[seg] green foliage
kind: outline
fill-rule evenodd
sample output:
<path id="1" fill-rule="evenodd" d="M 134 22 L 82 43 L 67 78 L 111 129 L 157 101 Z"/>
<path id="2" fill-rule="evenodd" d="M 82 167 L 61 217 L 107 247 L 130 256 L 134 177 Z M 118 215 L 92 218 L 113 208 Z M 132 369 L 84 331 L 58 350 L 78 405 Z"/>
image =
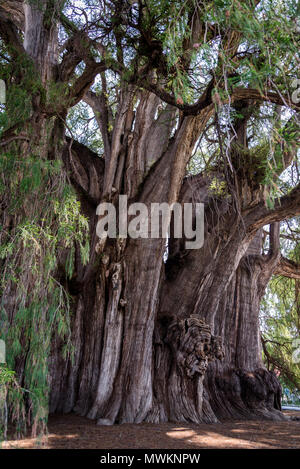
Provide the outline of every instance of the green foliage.
<path id="1" fill-rule="evenodd" d="M 24 391 L 19 385 L 15 375 L 15 371 L 11 369 L 5 364 L 0 364 L 0 417 L 1 415 L 0 424 L 0 447 L 1 445 L 1 441 L 6 438 L 7 430 L 7 409 L 8 407 L 12 409 L 10 421 L 16 425 L 16 431 L 18 436 L 26 430 L 26 415 L 24 401 Z"/>
<path id="2" fill-rule="evenodd" d="M 0 281 L 0 291 L 2 299 L 0 306 L 0 338 L 5 340 L 7 347 L 7 362 L 10 369 L 14 370 L 20 358 L 26 356 L 23 383 L 23 389 L 8 388 L 8 398 L 10 413 L 24 415 L 23 403 L 26 401 L 34 434 L 45 431 L 48 412 L 48 364 L 53 336 L 56 332 L 63 342 L 63 356 L 70 356 L 73 350 L 71 342 L 71 316 L 70 309 L 71 299 L 68 293 L 56 279 L 57 259 L 63 251 L 67 253 L 65 266 L 66 278 L 73 276 L 75 243 L 79 246 L 83 263 L 87 262 L 89 254 L 88 222 L 82 214 L 74 190 L 67 184 L 59 160 L 44 160 L 39 153 L 27 155 L 25 159 L 17 144 L 13 144 L 9 152 L 2 152 L 0 160 L 0 196 L 5 208 L 0 240 L 0 257 L 2 265 L 2 275 Z M 12 295 L 16 300 L 13 313 L 6 299 Z M 21 417 L 17 420 L 19 426 L 18 431 L 25 428 L 25 422 Z M 14 317 L 14 327 L 8 327 L 12 313 Z M 10 219 L 14 219 L 13 228 L 4 223 Z"/>
<path id="3" fill-rule="evenodd" d="M 299 318 L 297 314 L 297 308 L 294 297 L 295 291 L 292 279 L 283 278 L 273 278 L 268 287 L 268 292 L 264 300 L 262 307 L 262 314 L 267 313 L 264 319 L 263 334 L 266 350 L 264 354 L 265 362 L 269 368 L 281 371 L 280 372 L 282 384 L 291 390 L 300 390 L 300 370 L 299 363 L 295 363 L 292 357 L 295 350 L 294 343 L 295 338 L 299 338 L 300 333 L 299 324 Z"/>
<path id="4" fill-rule="evenodd" d="M 1 65 L 1 78 L 5 80 L 8 84 L 6 92 L 6 112 L 0 114 L 0 133 L 8 128 L 16 126 L 16 134 L 20 127 L 29 119 L 32 112 L 32 103 L 33 97 L 38 95 L 42 101 L 45 99 L 45 92 L 41 84 L 41 81 L 35 70 L 34 65 L 30 59 L 26 56 L 18 55 L 13 62 L 6 62 Z"/>
<path id="5" fill-rule="evenodd" d="M 0 386 L 9 385 L 13 382 L 15 374 L 16 373 L 12 370 L 11 370 L 2 364 L 0 366 Z"/>
<path id="6" fill-rule="evenodd" d="M 295 341 L 300 339 L 300 289 L 299 281 L 285 277 L 278 276 L 274 276 L 269 283 L 266 294 L 261 305 L 261 315 L 262 333 L 265 344 L 264 360 L 268 367 L 272 369 L 276 369 L 280 371 L 280 377 L 283 387 L 288 389 L 292 392 L 296 390 L 300 391 L 300 365 L 295 360 L 295 347 L 299 347 Z M 298 263 L 300 262 L 299 224 L 299 220 L 296 219 L 283 227 L 281 234 L 283 237 L 282 246 L 282 250 L 288 258 Z"/>
<path id="7" fill-rule="evenodd" d="M 75 106 L 71 108 L 68 114 L 67 124 L 69 129 L 72 129 L 72 135 L 76 140 L 85 145 L 93 151 L 100 154 L 104 151 L 103 147 L 103 143 L 99 128 L 93 114 L 88 106 L 85 103 L 81 102 Z"/>
<path id="8" fill-rule="evenodd" d="M 227 186 L 226 181 L 223 181 L 217 178 L 218 177 L 213 177 L 210 183 L 209 188 L 210 193 L 215 197 L 222 198 L 228 196 Z"/>

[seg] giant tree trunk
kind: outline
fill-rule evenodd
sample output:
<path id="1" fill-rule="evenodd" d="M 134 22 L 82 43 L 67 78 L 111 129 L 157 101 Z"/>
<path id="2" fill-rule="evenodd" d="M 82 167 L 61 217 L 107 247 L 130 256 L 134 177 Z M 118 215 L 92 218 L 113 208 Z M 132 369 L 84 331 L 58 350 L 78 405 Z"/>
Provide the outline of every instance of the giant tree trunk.
<path id="1" fill-rule="evenodd" d="M 247 250 L 244 256 L 241 239 L 238 249 L 233 251 L 234 237 L 229 251 L 225 248 L 225 255 L 213 246 L 223 243 L 217 234 L 217 240 L 213 239 L 213 230 L 208 228 L 206 241 L 203 251 L 188 253 L 183 251 L 175 240 L 171 243 L 169 259 L 167 263 L 167 280 L 162 289 L 161 306 L 155 338 L 155 371 L 154 386 L 156 398 L 154 412 L 150 419 L 159 420 L 191 421 L 196 423 L 238 418 L 259 418 L 284 419 L 280 411 L 281 387 L 274 373 L 267 371 L 263 364 L 260 337 L 259 312 L 260 304 L 266 286 L 274 271 L 279 259 L 279 224 L 270 227 L 270 247 L 268 255 L 262 255 L 262 238 L 260 229 L 249 246 L 249 240 L 244 240 Z M 221 360 L 215 360 L 209 363 L 204 380 L 204 388 L 199 394 L 198 381 L 201 376 L 189 376 L 188 367 L 182 371 L 174 350 L 168 339 L 169 329 L 179 312 L 181 320 L 195 315 L 210 324 L 213 332 L 223 345 L 223 351 L 218 353 Z M 195 186 L 194 190 L 204 201 L 205 197 L 205 184 L 202 178 Z M 217 270 L 211 280 L 203 279 L 208 271 L 208 278 L 214 268 L 214 263 L 210 263 L 214 253 L 217 263 Z M 192 278 L 187 277 L 198 262 L 205 268 L 203 275 L 198 264 Z M 182 195 L 182 200 L 186 201 L 190 196 L 190 186 Z M 196 347 L 188 351 L 197 359 Z M 203 392 L 203 400 L 199 407 L 199 397 Z M 210 219 L 208 214 L 207 219 L 208 226 Z M 215 309 L 209 309 L 212 303 Z M 227 210 L 223 206 L 223 213 Z"/>
<path id="2" fill-rule="evenodd" d="M 219 419 L 242 418 L 258 418 L 283 419 L 281 412 L 281 387 L 274 373 L 267 371 L 262 361 L 259 315 L 260 303 L 267 284 L 278 262 L 279 256 L 278 243 L 279 227 L 277 223 L 271 229 L 272 242 L 269 255 L 261 256 L 261 233 L 259 232 L 249 247 L 220 303 L 215 321 L 215 329 L 223 338 L 225 349 L 225 358 L 222 364 L 216 363 L 211 365 L 206 376 L 206 388 L 209 402 L 214 413 Z"/>
<path id="3" fill-rule="evenodd" d="M 165 246 L 165 239 L 110 240 L 104 245 L 96 244 L 95 233 L 93 236 L 91 264 L 98 258 L 97 264 L 90 276 L 85 273 L 81 274 L 83 285 L 77 304 L 76 324 L 81 325 L 75 328 L 75 338 L 76 348 L 81 351 L 77 354 L 76 376 L 72 378 L 71 388 L 78 381 L 78 395 L 65 384 L 61 384 L 62 372 L 54 360 L 54 371 L 51 410 L 75 410 L 84 415 L 99 419 L 99 423 L 128 422 L 138 422 L 144 421 L 152 408 L 153 398 L 153 333 L 157 309 Z M 141 174 L 150 173 L 137 189 L 136 170 L 129 171 L 134 163 L 130 161 L 125 183 L 130 187 L 129 196 L 139 194 L 138 201 L 146 204 L 176 200 L 176 191 L 184 174 L 185 162 L 194 144 L 192 132 L 195 124 L 201 125 L 201 117 L 190 119 L 182 125 L 174 142 L 166 151 L 164 158 L 152 163 L 153 167 L 151 171 L 146 167 L 140 169 Z M 163 139 L 169 139 L 170 126 L 166 135 L 149 141 L 150 149 L 146 159 L 158 157 L 165 147 Z M 148 113 L 157 107 L 157 99 L 148 94 L 140 103 L 137 115 L 148 107 Z M 155 128 L 141 128 L 141 123 L 138 119 L 137 124 L 142 139 L 147 140 Z M 137 152 L 134 156 L 135 161 L 140 158 L 136 149 L 137 142 L 133 140 L 126 150 L 129 156 L 133 151 Z M 167 120 L 169 109 L 154 123 L 156 127 Z M 172 160 L 177 167 L 177 176 L 171 176 Z M 169 186 L 164 185 L 161 181 L 172 179 L 176 180 Z M 112 178 L 109 167 L 105 172 L 106 178 Z M 68 370 L 64 378 L 69 381 Z M 92 231 L 96 227 L 92 222 Z M 61 395 L 61 388 L 66 394 Z M 116 167 L 113 173 L 118 174 Z M 141 153 L 143 148 L 139 142 Z"/>
<path id="4" fill-rule="evenodd" d="M 219 419 L 263 417 L 280 418 L 280 388 L 275 376 L 264 370 L 261 357 L 258 316 L 259 306 L 265 287 L 278 261 L 278 248 L 273 231 L 270 253 L 265 257 L 252 240 L 262 226 L 292 213 L 293 205 L 282 204 L 282 213 L 265 219 L 264 191 L 259 185 L 252 187 L 246 174 L 230 179 L 233 190 L 223 198 L 212 195 L 208 190 L 212 177 L 222 178 L 218 172 L 186 178 L 186 168 L 196 144 L 216 110 L 211 98 L 211 84 L 196 116 L 180 113 L 171 105 L 166 105 L 154 94 L 122 81 L 118 98 L 118 109 L 111 129 L 103 105 L 105 93 L 98 97 L 88 90 L 96 74 L 103 71 L 101 63 L 93 62 L 92 54 L 88 55 L 86 69 L 70 89 L 65 104 L 47 102 L 50 79 L 55 86 L 67 83 L 79 62 L 81 37 L 73 38 L 60 67 L 57 62 L 56 47 L 57 33 L 52 18 L 51 2 L 46 2 L 51 11 L 36 9 L 31 3 L 25 6 L 24 49 L 34 64 L 44 91 L 33 96 L 30 119 L 18 127 L 22 141 L 17 149 L 24 158 L 32 151 L 46 160 L 61 159 L 80 200 L 83 213 L 88 217 L 90 229 L 90 257 L 86 266 L 82 264 L 77 245 L 73 278 L 69 279 L 64 267 L 66 253 L 58 252 L 56 279 L 73 298 L 72 337 L 74 353 L 71 359 L 62 358 L 62 338 L 54 334 L 49 362 L 50 412 L 76 412 L 96 420 L 101 424 L 150 421 L 214 422 Z M 142 202 L 149 208 L 151 203 L 202 201 L 205 205 L 205 243 L 202 249 L 186 251 L 183 240 L 170 239 L 168 261 L 164 263 L 165 239 L 108 239 L 102 243 L 96 236 L 96 208 L 100 202 L 111 202 L 117 206 L 119 194 L 127 194 L 129 201 Z M 99 118 L 105 153 L 103 159 L 72 140 L 64 141 L 64 123 L 68 108 L 84 97 Z M 18 300 L 14 285 L 8 285 L 4 295 L 10 323 L 14 323 Z M 16 370 L 21 383 L 24 378 L 24 368 L 30 366 L 28 354 L 24 354 L 16 361 Z M 8 227 L 13 222 L 4 211 L 3 226 Z M 2 147 L 7 148 L 14 136 L 14 128 Z M 27 272 L 31 284 L 37 280 Z M 245 141 L 246 123 L 241 140 Z M 31 213 L 35 217 L 43 214 Z"/>
<path id="5" fill-rule="evenodd" d="M 167 265 L 163 263 L 164 243 L 160 240 L 134 240 L 106 246 L 92 273 L 83 273 L 76 279 L 82 285 L 78 298 L 76 316 L 74 320 L 75 362 L 73 366 L 53 360 L 51 411 L 76 412 L 98 420 L 99 424 L 148 421 L 215 422 L 220 419 L 237 418 L 283 418 L 280 412 L 280 386 L 275 376 L 263 367 L 260 347 L 259 306 L 266 285 L 279 259 L 277 228 L 272 227 L 271 246 L 268 256 L 261 255 L 261 231 L 249 247 L 250 239 L 246 239 L 234 228 L 232 245 L 239 246 L 235 252 L 230 246 L 225 263 L 220 244 L 220 234 L 207 236 L 205 247 L 200 251 L 180 252 L 181 240 L 170 240 Z M 218 299 L 213 314 L 199 308 L 201 295 L 206 299 L 214 288 Z M 207 185 L 200 176 L 201 199 L 208 204 Z M 217 273 L 207 280 L 205 272 L 214 267 L 217 259 Z M 207 224 L 215 222 L 211 207 L 207 212 Z M 229 210 L 228 203 L 222 201 L 220 207 L 224 214 Z M 93 265 L 100 252 L 92 254 Z M 156 299 L 160 291 L 160 302 Z"/>

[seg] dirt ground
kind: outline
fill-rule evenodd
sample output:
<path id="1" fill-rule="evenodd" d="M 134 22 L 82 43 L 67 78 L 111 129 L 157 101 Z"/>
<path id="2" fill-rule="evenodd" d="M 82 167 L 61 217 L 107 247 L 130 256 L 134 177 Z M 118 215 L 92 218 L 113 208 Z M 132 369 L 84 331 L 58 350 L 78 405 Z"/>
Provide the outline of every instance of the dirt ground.
<path id="1" fill-rule="evenodd" d="M 210 448 L 219 449 L 234 448 L 257 449 L 261 448 L 272 449 L 282 449 L 295 448 L 300 449 L 300 421 L 273 422 L 263 421 L 238 421 L 207 425 L 179 424 L 168 423 L 164 424 L 129 424 L 109 426 L 97 426 L 94 421 L 73 415 L 56 415 L 49 418 L 49 432 L 48 437 L 41 440 L 28 438 L 18 441 L 11 439 L 2 444 L 2 448 L 29 448 L 62 449 L 187 449 Z M 300 412 L 284 412 L 288 414 L 300 418 Z"/>

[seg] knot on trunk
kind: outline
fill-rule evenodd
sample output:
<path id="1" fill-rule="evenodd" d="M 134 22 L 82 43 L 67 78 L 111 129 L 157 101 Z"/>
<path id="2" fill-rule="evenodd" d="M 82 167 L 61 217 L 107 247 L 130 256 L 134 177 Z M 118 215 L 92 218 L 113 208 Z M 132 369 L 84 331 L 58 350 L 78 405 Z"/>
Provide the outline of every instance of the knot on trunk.
<path id="1" fill-rule="evenodd" d="M 281 410 L 281 396 L 282 394 L 281 385 L 277 377 L 274 372 L 263 368 L 259 368 L 253 371 L 238 370 L 236 372 L 240 379 L 241 387 L 241 392 L 243 399 L 249 407 L 258 408 L 259 404 L 264 404 L 267 408 Z"/>
<path id="2" fill-rule="evenodd" d="M 197 316 L 193 315 L 191 317 L 182 320 L 174 319 L 168 326 L 165 342 L 168 343 L 172 350 L 180 370 L 186 374 L 189 378 L 193 378 L 196 374 L 203 376 L 205 373 L 209 362 L 216 359 L 223 359 L 224 353 L 221 337 L 212 336 L 210 326 Z"/>

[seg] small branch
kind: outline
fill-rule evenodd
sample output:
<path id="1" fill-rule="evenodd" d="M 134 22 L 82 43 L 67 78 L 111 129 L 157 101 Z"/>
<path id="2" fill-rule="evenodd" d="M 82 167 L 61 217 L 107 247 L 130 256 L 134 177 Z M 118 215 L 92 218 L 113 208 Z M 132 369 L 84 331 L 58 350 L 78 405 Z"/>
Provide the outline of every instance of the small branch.
<path id="1" fill-rule="evenodd" d="M 174 95 L 170 94 L 163 89 L 159 85 L 150 83 L 144 82 L 139 83 L 143 88 L 157 95 L 163 101 L 181 110 L 186 115 L 197 115 L 205 108 L 212 104 L 212 93 L 214 86 L 215 82 L 214 77 L 208 85 L 205 91 L 196 103 L 191 105 L 178 103 Z"/>
<path id="2" fill-rule="evenodd" d="M 270 225 L 270 230 L 269 235 L 270 243 L 269 256 L 270 258 L 277 257 L 279 253 L 280 247 L 280 237 L 279 239 L 280 231 L 280 224 L 279 222 L 275 222 Z"/>
<path id="3" fill-rule="evenodd" d="M 24 136 L 14 136 L 16 137 L 12 137 L 7 140 L 2 142 L 0 140 L 0 146 L 5 146 L 12 142 L 13 141 L 17 140 L 21 140 L 30 141 L 30 139 L 28 137 Z"/>

